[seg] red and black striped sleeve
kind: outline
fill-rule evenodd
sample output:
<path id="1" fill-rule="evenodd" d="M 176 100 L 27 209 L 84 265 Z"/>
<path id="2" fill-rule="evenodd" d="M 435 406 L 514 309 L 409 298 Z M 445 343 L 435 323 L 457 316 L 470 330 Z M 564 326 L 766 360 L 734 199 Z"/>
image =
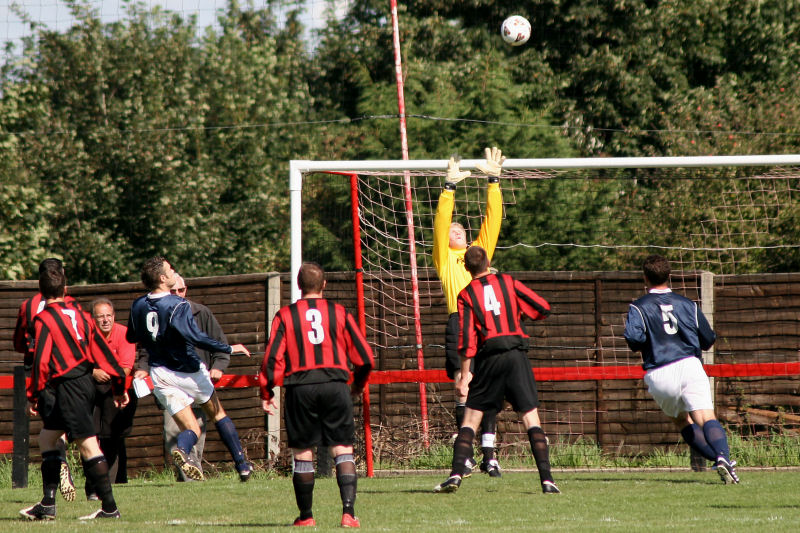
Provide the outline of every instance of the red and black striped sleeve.
<path id="1" fill-rule="evenodd" d="M 533 320 L 540 320 L 548 317 L 551 311 L 550 304 L 543 298 L 534 291 L 526 286 L 521 281 L 514 279 L 514 287 L 520 306 L 520 310 L 524 315 Z"/>
<path id="2" fill-rule="evenodd" d="M 52 340 L 48 326 L 44 321 L 35 321 L 35 344 L 32 371 L 27 390 L 28 401 L 32 403 L 36 401 L 39 392 L 44 389 L 50 375 L 50 359 L 53 349 Z"/>
<path id="3" fill-rule="evenodd" d="M 475 311 L 475 295 L 474 290 L 468 290 L 470 286 L 469 284 L 459 295 L 457 302 L 459 317 L 459 330 L 458 351 L 464 357 L 470 358 L 475 356 L 478 347 L 477 344 L 478 340 L 476 327 L 481 327 L 479 323 L 481 318 Z"/>
<path id="4" fill-rule="evenodd" d="M 282 308 L 273 319 L 270 331 L 270 339 L 267 347 L 259 376 L 260 394 L 261 398 L 267 400 L 271 399 L 273 395 L 272 391 L 273 387 L 282 385 L 285 367 L 286 339 L 286 329 L 282 317 Z"/>
<path id="5" fill-rule="evenodd" d="M 365 385 L 371 372 L 374 367 L 374 355 L 372 350 L 361 330 L 354 317 L 341 306 L 340 306 L 345 316 L 345 326 L 347 333 L 348 341 L 348 349 L 349 359 L 354 368 L 353 375 L 353 389 L 360 390 Z"/>

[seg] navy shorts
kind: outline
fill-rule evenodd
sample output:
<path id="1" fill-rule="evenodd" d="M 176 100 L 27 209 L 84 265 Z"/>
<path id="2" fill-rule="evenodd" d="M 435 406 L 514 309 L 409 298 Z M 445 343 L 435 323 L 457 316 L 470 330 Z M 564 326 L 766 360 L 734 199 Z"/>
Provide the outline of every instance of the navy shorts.
<path id="1" fill-rule="evenodd" d="M 313 384 L 293 385 L 285 386 L 285 399 L 284 420 L 286 428 L 288 447 L 296 449 L 307 449 L 316 446 L 352 446 L 354 442 L 355 424 L 353 414 L 353 405 L 350 393 L 350 388 L 345 382 L 336 381 Z"/>
<path id="2" fill-rule="evenodd" d="M 476 356 L 474 375 L 469 387 L 469 391 L 466 403 L 467 407 L 484 412 L 497 411 L 502 410 L 504 401 L 508 400 L 515 412 L 525 413 L 539 406 L 538 393 L 530 363 L 525 352 L 519 349 L 514 349 L 491 356 Z"/>
<path id="3" fill-rule="evenodd" d="M 43 420 L 43 427 L 48 430 L 64 431 L 70 441 L 96 436 L 93 417 L 93 412 L 96 389 L 94 380 L 90 372 L 83 376 L 62 381 L 56 380 L 53 384 L 55 395 L 55 405 L 51 412 L 46 415 L 41 413 Z"/>

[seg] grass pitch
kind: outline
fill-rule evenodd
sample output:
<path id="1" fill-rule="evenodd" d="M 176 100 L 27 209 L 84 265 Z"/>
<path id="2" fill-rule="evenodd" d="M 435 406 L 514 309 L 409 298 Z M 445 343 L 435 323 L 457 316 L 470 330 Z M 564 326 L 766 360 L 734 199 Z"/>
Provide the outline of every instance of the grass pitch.
<path id="1" fill-rule="evenodd" d="M 742 484 L 724 486 L 714 471 L 699 473 L 676 471 L 554 472 L 562 495 L 542 495 L 536 472 L 506 472 L 499 480 L 476 474 L 465 480 L 457 494 L 432 494 L 433 487 L 447 476 L 443 473 L 360 479 L 356 510 L 364 529 L 371 531 L 435 532 L 448 531 L 620 531 L 690 531 L 695 530 L 800 532 L 800 498 L 796 489 L 800 472 L 789 470 L 741 471 Z M 97 502 L 85 502 L 81 486 L 75 503 L 58 500 L 56 523 L 35 523 L 18 520 L 18 511 L 41 498 L 40 486 L 11 490 L 7 483 L 0 491 L 0 531 L 114 531 L 160 533 L 208 531 L 259 531 L 286 530 L 297 515 L 291 479 L 258 473 L 248 484 L 241 484 L 231 473 L 200 483 L 174 483 L 167 479 L 133 479 L 130 484 L 113 486 L 123 519 L 82 524 L 76 518 L 99 508 Z M 324 478 L 316 481 L 314 508 L 318 531 L 339 530 L 340 502 L 335 478 Z"/>

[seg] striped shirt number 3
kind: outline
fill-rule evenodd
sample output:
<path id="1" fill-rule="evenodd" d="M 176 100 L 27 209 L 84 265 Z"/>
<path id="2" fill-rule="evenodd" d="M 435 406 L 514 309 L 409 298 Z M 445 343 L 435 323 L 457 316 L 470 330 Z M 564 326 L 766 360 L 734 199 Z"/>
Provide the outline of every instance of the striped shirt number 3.
<path id="1" fill-rule="evenodd" d="M 322 313 L 317 309 L 308 309 L 305 314 L 305 318 L 309 322 L 311 329 L 307 335 L 310 342 L 316 345 L 322 343 L 325 337 L 324 330 L 322 326 Z"/>
<path id="2" fill-rule="evenodd" d="M 484 306 L 486 311 L 491 312 L 496 316 L 499 316 L 501 313 L 501 305 L 495 294 L 493 287 L 490 285 L 485 285 L 484 288 Z"/>
<path id="3" fill-rule="evenodd" d="M 673 305 L 660 305 L 664 327 L 665 332 L 670 335 L 675 335 L 678 331 L 677 324 L 677 320 L 673 313 Z"/>

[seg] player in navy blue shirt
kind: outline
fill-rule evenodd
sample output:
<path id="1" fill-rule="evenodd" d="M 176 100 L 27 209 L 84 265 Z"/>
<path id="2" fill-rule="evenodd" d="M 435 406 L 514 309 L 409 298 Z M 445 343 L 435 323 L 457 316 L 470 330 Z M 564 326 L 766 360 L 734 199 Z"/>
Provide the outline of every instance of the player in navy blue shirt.
<path id="1" fill-rule="evenodd" d="M 645 371 L 644 379 L 649 391 L 661 408 L 674 422 L 689 445 L 709 460 L 714 461 L 716 469 L 725 484 L 739 482 L 735 469 L 736 462 L 730 459 L 726 432 L 715 416 L 709 381 L 701 362 L 702 351 L 711 348 L 717 337 L 696 302 L 672 292 L 668 285 L 671 268 L 667 259 L 659 255 L 651 255 L 644 260 L 643 271 L 648 293 L 630 304 L 623 337 L 634 352 L 641 352 Z"/>
<path id="2" fill-rule="evenodd" d="M 177 438 L 177 445 L 172 454 L 174 461 L 187 477 L 197 480 L 203 480 L 202 469 L 190 455 L 201 431 L 191 407 L 197 403 L 215 423 L 220 436 L 231 454 L 241 481 L 248 481 L 253 469 L 245 459 L 240 440 L 234 424 L 224 411 L 216 393 L 207 368 L 196 352 L 195 346 L 211 351 L 227 353 L 243 353 L 249 357 L 250 353 L 242 344 L 230 345 L 218 341 L 203 333 L 195 323 L 189 302 L 180 296 L 170 294 L 170 288 L 176 284 L 175 271 L 164 257 L 153 257 L 142 266 L 142 281 L 150 293 L 135 300 L 131 309 L 126 339 L 146 349 L 149 356 L 150 376 L 154 386 L 154 395 L 174 419 L 181 431 Z M 140 378 L 146 377 L 147 371 L 137 370 L 133 377 Z"/>

